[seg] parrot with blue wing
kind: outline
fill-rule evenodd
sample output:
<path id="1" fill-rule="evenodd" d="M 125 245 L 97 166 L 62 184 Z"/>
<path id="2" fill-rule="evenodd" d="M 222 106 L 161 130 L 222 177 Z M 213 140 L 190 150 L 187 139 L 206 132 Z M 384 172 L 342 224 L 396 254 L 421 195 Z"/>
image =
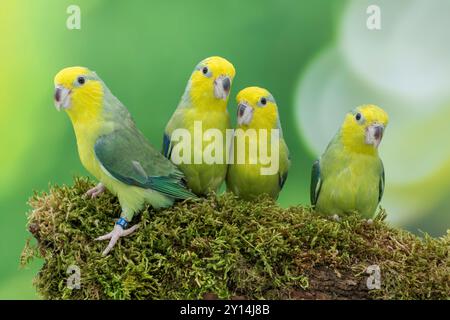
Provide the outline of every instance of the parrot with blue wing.
<path id="1" fill-rule="evenodd" d="M 57 109 L 66 111 L 72 123 L 75 132 L 80 159 L 85 168 L 100 182 L 97 186 L 87 191 L 87 195 L 95 197 L 102 193 L 106 188 L 118 197 L 122 210 L 121 216 L 110 233 L 97 238 L 97 240 L 109 240 L 109 244 L 103 252 L 103 256 L 109 253 L 120 237 L 127 236 L 137 229 L 137 225 L 127 228 L 134 215 L 147 203 L 156 208 L 164 208 L 170 206 L 178 199 L 196 198 L 196 196 L 187 189 L 183 181 L 184 177 L 183 173 L 172 163 L 153 147 L 136 126 L 130 114 L 124 105 L 115 97 L 95 72 L 83 67 L 70 67 L 62 70 L 56 75 L 54 80 L 55 88 L 54 100 Z"/>

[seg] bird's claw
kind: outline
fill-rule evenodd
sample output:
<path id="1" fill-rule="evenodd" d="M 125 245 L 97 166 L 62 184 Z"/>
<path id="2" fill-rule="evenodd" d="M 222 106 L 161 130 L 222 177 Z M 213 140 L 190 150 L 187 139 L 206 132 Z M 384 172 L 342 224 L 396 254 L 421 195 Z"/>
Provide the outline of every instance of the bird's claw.
<path id="1" fill-rule="evenodd" d="M 103 193 L 105 190 L 105 186 L 101 183 L 99 183 L 99 184 L 92 188 L 88 190 L 85 194 L 85 196 L 93 198 L 95 198 L 99 195 Z"/>
<path id="2" fill-rule="evenodd" d="M 127 236 L 134 232 L 139 226 L 140 225 L 135 225 L 127 229 L 123 229 L 122 226 L 116 224 L 111 232 L 95 239 L 96 241 L 109 240 L 110 240 L 108 245 L 102 253 L 103 256 L 105 256 L 110 252 L 117 242 L 119 238 Z"/>

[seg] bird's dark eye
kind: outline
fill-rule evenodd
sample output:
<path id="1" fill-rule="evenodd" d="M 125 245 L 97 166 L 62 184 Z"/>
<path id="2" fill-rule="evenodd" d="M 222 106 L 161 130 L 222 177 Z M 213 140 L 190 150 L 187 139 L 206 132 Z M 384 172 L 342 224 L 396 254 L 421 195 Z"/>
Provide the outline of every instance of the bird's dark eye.
<path id="1" fill-rule="evenodd" d="M 206 66 L 202 68 L 202 72 L 205 76 L 207 74 L 209 70 L 208 71 L 208 66 L 207 68 Z"/>
<path id="2" fill-rule="evenodd" d="M 267 101 L 267 100 L 264 96 L 263 99 L 262 97 L 260 101 L 261 105 L 266 105 Z"/>
<path id="3" fill-rule="evenodd" d="M 357 113 L 355 116 L 355 119 L 358 121 L 360 121 L 362 117 L 361 113 Z"/>
<path id="4" fill-rule="evenodd" d="M 81 85 L 83 85 L 84 84 L 86 80 L 83 76 L 79 76 L 77 79 L 77 82 Z"/>

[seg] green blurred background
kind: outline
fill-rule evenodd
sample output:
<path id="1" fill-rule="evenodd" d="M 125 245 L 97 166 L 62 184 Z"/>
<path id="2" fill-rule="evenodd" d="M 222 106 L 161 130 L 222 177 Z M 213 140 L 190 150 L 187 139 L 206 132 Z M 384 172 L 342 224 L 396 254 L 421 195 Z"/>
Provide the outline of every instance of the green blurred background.
<path id="1" fill-rule="evenodd" d="M 284 206 L 308 202 L 310 165 L 337 129 L 346 111 L 361 103 L 378 103 L 391 114 L 391 123 L 380 148 L 387 174 L 386 197 L 382 204 L 388 211 L 390 222 L 415 232 L 425 231 L 435 236 L 443 235 L 449 227 L 450 157 L 448 142 L 450 97 L 447 89 L 450 84 L 448 23 L 449 5 L 444 1 L 367 1 L 361 0 L 275 1 L 263 0 L 241 1 L 123 1 L 103 0 L 69 1 L 53 0 L 27 1 L 0 0 L 0 145 L 1 149 L 0 210 L 3 219 L 0 225 L 0 298 L 37 299 L 31 280 L 41 266 L 38 260 L 24 270 L 19 268 L 19 257 L 28 234 L 26 230 L 27 199 L 36 190 L 48 190 L 49 183 L 70 184 L 75 175 L 87 175 L 78 158 L 74 134 L 68 117 L 53 108 L 53 77 L 62 68 L 75 65 L 87 66 L 98 73 L 117 97 L 128 107 L 138 126 L 155 146 L 160 146 L 163 129 L 178 102 L 193 68 L 203 58 L 213 55 L 224 56 L 235 65 L 237 72 L 228 109 L 235 119 L 235 94 L 245 86 L 256 85 L 268 88 L 278 101 L 284 133 L 292 155 L 292 169 L 279 201 Z M 383 29 L 371 32 L 366 26 L 368 4 L 380 4 Z M 67 7 L 74 4 L 81 8 L 81 30 L 70 30 L 66 27 Z M 422 23 L 422 29 L 414 30 L 418 23 Z"/>

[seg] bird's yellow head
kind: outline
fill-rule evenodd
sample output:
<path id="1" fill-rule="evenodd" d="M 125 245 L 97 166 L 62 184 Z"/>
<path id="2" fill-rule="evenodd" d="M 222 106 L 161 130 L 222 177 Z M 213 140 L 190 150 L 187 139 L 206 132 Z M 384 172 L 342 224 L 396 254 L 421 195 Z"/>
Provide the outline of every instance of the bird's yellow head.
<path id="1" fill-rule="evenodd" d="M 54 82 L 55 88 L 54 99 L 55 105 L 58 111 L 64 109 L 69 115 L 73 122 L 87 120 L 97 117 L 100 112 L 102 99 L 103 95 L 103 87 L 102 82 L 95 73 L 84 67 L 69 67 L 61 70 L 55 77 Z"/>
<path id="2" fill-rule="evenodd" d="M 258 87 L 249 87 L 240 91 L 237 96 L 238 109 L 237 112 L 237 121 L 239 127 L 259 129 L 265 128 L 266 129 L 272 129 L 276 127 L 278 122 L 278 109 L 274 98 L 268 90 Z"/>
<path id="3" fill-rule="evenodd" d="M 353 152 L 372 154 L 376 153 L 379 145 L 383 137 L 384 131 L 388 123 L 388 114 L 382 109 L 375 105 L 362 105 L 353 110 L 346 115 L 341 131 L 341 135 L 342 143 Z"/>
<path id="4" fill-rule="evenodd" d="M 189 96 L 194 106 L 205 107 L 212 107 L 221 106 L 225 109 L 231 87 L 235 74 L 235 68 L 229 61 L 221 57 L 214 56 L 205 59 L 198 64 L 191 75 L 188 88 Z"/>

